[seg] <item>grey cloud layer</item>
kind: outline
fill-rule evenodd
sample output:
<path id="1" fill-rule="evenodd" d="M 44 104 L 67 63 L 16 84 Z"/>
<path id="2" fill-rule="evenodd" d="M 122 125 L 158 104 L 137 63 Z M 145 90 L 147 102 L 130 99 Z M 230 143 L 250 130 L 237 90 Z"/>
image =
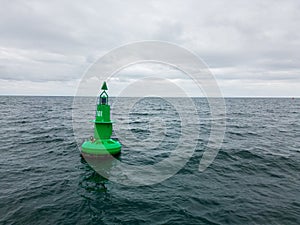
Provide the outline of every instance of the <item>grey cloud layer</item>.
<path id="1" fill-rule="evenodd" d="M 208 63 L 211 68 L 215 69 L 217 77 L 221 79 L 247 79 L 278 80 L 283 79 L 299 81 L 300 59 L 300 35 L 298 30 L 300 26 L 300 2 L 296 0 L 292 1 L 195 1 L 85 1 L 19 1 L 2 1 L 0 11 L 0 79 L 11 80 L 50 81 L 78 79 L 88 66 L 104 53 L 115 47 L 129 42 L 150 39 L 169 41 L 185 47 L 193 51 Z"/>

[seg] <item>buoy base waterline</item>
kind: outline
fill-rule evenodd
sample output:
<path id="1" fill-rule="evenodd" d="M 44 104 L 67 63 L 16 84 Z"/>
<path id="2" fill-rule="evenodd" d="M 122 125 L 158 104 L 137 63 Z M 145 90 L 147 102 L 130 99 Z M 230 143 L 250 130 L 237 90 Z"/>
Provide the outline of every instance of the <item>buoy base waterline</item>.
<path id="1" fill-rule="evenodd" d="M 112 132 L 113 128 L 112 123 L 113 123 L 110 119 L 110 106 L 108 103 L 108 96 L 106 92 L 107 88 L 106 82 L 104 82 L 101 89 L 103 90 L 99 97 L 98 96 L 96 111 L 95 120 L 91 121 L 94 123 L 94 136 L 89 137 L 91 139 L 84 142 L 81 147 L 81 155 L 85 158 L 95 158 L 112 155 L 116 155 L 120 154 L 121 150 L 121 144 L 116 140 L 111 139 Z"/>

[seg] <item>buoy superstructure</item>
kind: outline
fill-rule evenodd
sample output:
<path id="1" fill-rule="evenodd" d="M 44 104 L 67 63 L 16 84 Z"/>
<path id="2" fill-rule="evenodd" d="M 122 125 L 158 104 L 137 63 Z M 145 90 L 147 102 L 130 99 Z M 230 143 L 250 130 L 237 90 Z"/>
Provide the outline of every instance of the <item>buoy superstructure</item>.
<path id="1" fill-rule="evenodd" d="M 106 91 L 108 90 L 106 82 L 104 82 L 101 89 L 102 91 L 97 100 L 95 120 L 91 121 L 94 122 L 94 135 L 88 140 L 83 143 L 81 153 L 85 157 L 93 157 L 109 155 L 118 155 L 121 151 L 121 145 L 118 141 L 111 139 L 112 132 L 113 128 L 113 121 L 110 120 L 110 110 L 109 99 L 108 95 Z"/>

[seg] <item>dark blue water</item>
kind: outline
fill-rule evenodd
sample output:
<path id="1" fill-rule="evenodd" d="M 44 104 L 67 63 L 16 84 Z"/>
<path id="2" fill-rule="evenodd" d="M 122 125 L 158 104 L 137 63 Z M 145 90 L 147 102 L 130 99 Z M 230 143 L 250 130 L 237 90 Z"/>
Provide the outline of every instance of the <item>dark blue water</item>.
<path id="1" fill-rule="evenodd" d="M 205 99 L 194 99 L 198 107 L 200 123 L 195 125 L 200 126 L 200 137 L 195 153 L 185 166 L 176 174 L 163 182 L 149 186 L 132 187 L 113 182 L 102 177 L 91 169 L 87 163 L 80 157 L 72 126 L 72 97 L 0 97 L 0 152 L 0 224 L 300 224 L 300 99 L 226 99 L 227 114 L 226 118 L 227 126 L 223 145 L 212 165 L 202 173 L 198 171 L 199 161 L 207 143 L 210 126 L 209 111 Z M 181 130 L 178 115 L 170 105 L 162 103 L 161 99 L 153 98 L 139 102 L 126 120 L 120 109 L 111 111 L 116 122 L 115 127 L 129 122 L 132 131 L 136 137 L 143 139 L 151 135 L 151 126 L 155 129 L 155 121 L 150 122 L 152 117 L 162 117 L 166 122 L 166 127 L 162 134 L 162 143 L 156 148 L 160 151 L 132 151 L 124 144 L 119 160 L 131 164 L 153 164 L 168 156 L 178 141 Z M 93 119 L 94 99 L 87 99 L 82 101 L 91 108 L 83 110 L 82 121 Z M 92 125 L 88 127 L 83 126 L 82 137 L 92 135 Z M 131 99 L 124 99 L 125 103 Z"/>

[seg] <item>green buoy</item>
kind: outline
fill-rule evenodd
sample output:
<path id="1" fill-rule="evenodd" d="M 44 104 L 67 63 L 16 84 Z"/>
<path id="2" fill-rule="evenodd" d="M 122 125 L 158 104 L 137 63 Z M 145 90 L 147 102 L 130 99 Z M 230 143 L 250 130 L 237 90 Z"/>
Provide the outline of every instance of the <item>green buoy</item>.
<path id="1" fill-rule="evenodd" d="M 81 153 L 84 157 L 94 157 L 112 155 L 118 155 L 121 151 L 121 145 L 118 141 L 111 139 L 112 131 L 112 122 L 110 119 L 110 106 L 108 103 L 108 95 L 106 92 L 107 86 L 105 81 L 102 86 L 102 91 L 97 101 L 97 105 L 95 119 L 91 122 L 94 122 L 94 136 L 89 139 L 91 140 L 86 141 L 82 144 L 82 148 Z"/>

